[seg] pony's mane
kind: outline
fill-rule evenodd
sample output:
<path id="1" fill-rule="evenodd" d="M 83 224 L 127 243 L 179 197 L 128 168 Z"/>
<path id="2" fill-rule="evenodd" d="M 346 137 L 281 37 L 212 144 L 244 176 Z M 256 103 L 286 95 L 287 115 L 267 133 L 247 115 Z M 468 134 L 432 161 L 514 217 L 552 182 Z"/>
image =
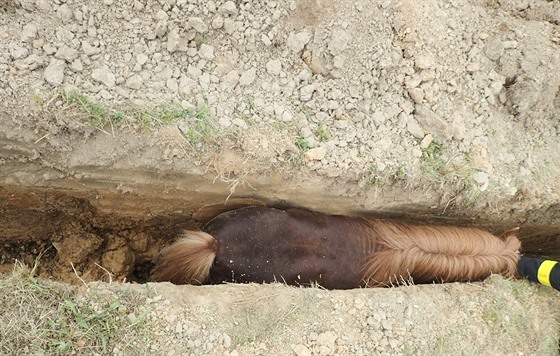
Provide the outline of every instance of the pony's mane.
<path id="1" fill-rule="evenodd" d="M 427 226 L 407 224 L 388 220 L 369 220 L 377 242 L 377 251 L 365 257 L 363 268 L 363 275 L 366 286 L 387 286 L 411 278 L 417 283 L 444 282 L 460 281 L 464 282 L 483 279 L 494 273 L 509 277 L 515 275 L 519 254 L 520 242 L 516 237 L 517 229 L 509 230 L 501 238 L 482 230 L 471 228 L 462 228 L 442 226 Z"/>

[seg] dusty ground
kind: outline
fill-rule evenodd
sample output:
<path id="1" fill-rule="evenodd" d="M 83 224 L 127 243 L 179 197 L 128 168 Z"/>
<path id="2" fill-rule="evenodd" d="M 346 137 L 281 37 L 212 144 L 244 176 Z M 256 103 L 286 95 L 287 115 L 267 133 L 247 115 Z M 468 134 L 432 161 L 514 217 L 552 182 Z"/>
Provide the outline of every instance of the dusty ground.
<path id="1" fill-rule="evenodd" d="M 76 283 L 76 273 L 86 280 L 107 280 L 106 269 L 117 280 L 145 281 L 155 255 L 183 228 L 195 228 L 219 211 L 249 204 L 292 204 L 332 213 L 394 217 L 484 227 L 496 232 L 520 225 L 525 253 L 560 259 L 560 124 L 560 4 L 541 1 L 362 1 L 310 0 L 246 2 L 242 1 L 86 1 L 0 0 L 0 270 L 9 271 L 15 258 L 30 264 L 44 250 L 39 275 Z M 466 286 L 430 287 L 422 304 L 437 303 L 438 293 Z M 385 291 L 393 301 L 403 291 Z M 382 305 L 383 312 L 398 306 Z M 411 345 L 422 342 L 418 334 Z M 339 313 L 347 314 L 346 302 Z"/>

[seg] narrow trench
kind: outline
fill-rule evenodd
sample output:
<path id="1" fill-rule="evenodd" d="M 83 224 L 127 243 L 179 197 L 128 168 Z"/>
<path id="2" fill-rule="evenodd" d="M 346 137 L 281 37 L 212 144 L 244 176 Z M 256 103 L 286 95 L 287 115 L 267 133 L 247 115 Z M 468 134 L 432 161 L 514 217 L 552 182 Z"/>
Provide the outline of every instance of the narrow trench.
<path id="1" fill-rule="evenodd" d="M 87 281 L 125 281 L 142 283 L 148 280 L 154 261 L 161 249 L 174 240 L 182 229 L 197 229 L 214 216 L 224 211 L 247 205 L 264 204 L 265 199 L 241 199 L 226 205 L 219 203 L 211 204 L 215 197 L 202 195 L 190 201 L 180 199 L 159 201 L 152 197 L 126 197 L 108 192 L 101 197 L 99 192 L 77 194 L 69 190 L 9 189 L 0 187 L 0 272 L 7 272 L 12 269 L 16 260 L 30 266 L 39 260 L 38 271 L 40 276 L 70 283 L 77 283 L 79 277 Z M 552 216 L 541 212 L 531 212 L 531 218 L 521 227 L 520 236 L 523 243 L 523 254 L 560 260 L 559 226 L 545 225 L 538 216 Z M 427 222 L 477 226 L 467 219 L 454 217 L 430 217 L 417 211 L 403 209 L 401 213 L 388 217 Z M 503 227 L 503 222 L 496 221 L 482 226 L 490 231 L 497 232 Z M 546 208 L 554 210 L 553 217 L 558 214 L 560 206 Z M 388 215 L 378 212 L 365 215 L 383 217 Z M 289 205 L 285 203 L 266 202 L 270 206 Z"/>

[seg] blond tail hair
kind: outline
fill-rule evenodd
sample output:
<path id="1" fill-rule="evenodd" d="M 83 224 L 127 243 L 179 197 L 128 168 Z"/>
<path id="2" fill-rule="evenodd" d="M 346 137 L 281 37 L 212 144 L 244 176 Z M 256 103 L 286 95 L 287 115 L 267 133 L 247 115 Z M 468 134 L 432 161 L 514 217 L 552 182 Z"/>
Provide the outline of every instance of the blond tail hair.
<path id="1" fill-rule="evenodd" d="M 151 280 L 157 282 L 161 282 L 168 281 L 177 284 L 202 284 L 208 277 L 216 255 L 216 240 L 210 235 L 204 232 L 198 231 L 184 231 L 181 238 L 177 241 L 163 250 L 160 255 L 153 270 Z"/>
<path id="2" fill-rule="evenodd" d="M 369 287 L 394 285 L 411 279 L 417 283 L 468 281 L 482 280 L 493 273 L 512 278 L 515 274 L 519 257 L 520 242 L 517 237 L 517 229 L 510 230 L 499 237 L 479 229 L 438 226 L 426 226 L 406 224 L 384 220 L 369 221 L 374 230 L 378 244 L 377 251 L 366 256 L 363 266 L 363 277 L 365 285 Z"/>

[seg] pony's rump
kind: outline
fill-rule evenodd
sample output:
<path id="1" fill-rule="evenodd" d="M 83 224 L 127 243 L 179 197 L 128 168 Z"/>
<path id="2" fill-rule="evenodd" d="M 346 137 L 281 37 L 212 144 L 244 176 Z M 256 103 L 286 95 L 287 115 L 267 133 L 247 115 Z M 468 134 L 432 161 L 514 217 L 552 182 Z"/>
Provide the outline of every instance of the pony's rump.
<path id="1" fill-rule="evenodd" d="M 493 273 L 512 278 L 516 272 L 521 244 L 516 235 L 518 229 L 512 229 L 498 237 L 485 231 L 474 228 L 465 228 L 442 226 L 426 226 L 407 224 L 384 220 L 372 220 L 370 222 L 377 238 L 378 250 L 365 258 L 363 271 L 366 286 L 384 286 L 411 281 L 415 283 L 448 282 L 461 282 L 481 280 Z"/>
<path id="2" fill-rule="evenodd" d="M 199 231 L 184 231 L 180 239 L 162 251 L 153 270 L 151 279 L 156 282 L 161 282 L 168 281 L 177 284 L 202 284 L 208 277 L 213 263 L 216 256 L 217 246 L 217 241 L 210 234 Z"/>

